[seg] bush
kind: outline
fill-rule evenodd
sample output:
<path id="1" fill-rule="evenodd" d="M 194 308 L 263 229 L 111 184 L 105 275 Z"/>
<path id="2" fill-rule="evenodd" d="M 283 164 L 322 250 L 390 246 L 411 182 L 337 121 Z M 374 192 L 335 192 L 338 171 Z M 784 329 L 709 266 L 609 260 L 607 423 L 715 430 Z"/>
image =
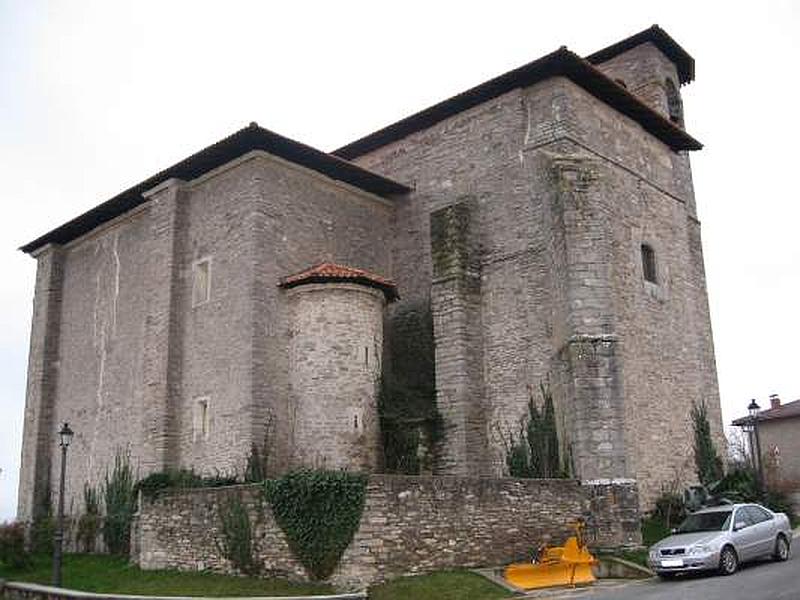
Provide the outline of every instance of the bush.
<path id="1" fill-rule="evenodd" d="M 38 555 L 52 555 L 54 546 L 55 522 L 51 514 L 42 514 L 35 519 L 32 523 L 31 530 L 31 552 Z"/>
<path id="2" fill-rule="evenodd" d="M 140 491 L 146 496 L 155 496 L 158 491 L 171 488 L 185 489 L 189 488 L 220 487 L 239 484 L 236 477 L 219 474 L 212 476 L 203 477 L 191 469 L 173 469 L 170 470 L 152 473 L 137 482 L 134 490 L 136 495 Z"/>
<path id="3" fill-rule="evenodd" d="M 715 496 L 728 499 L 733 502 L 753 502 L 760 503 L 776 512 L 784 512 L 789 518 L 793 525 L 797 522 L 797 518 L 788 495 L 785 491 L 775 486 L 768 486 L 762 494 L 759 490 L 756 477 L 752 469 L 741 468 L 732 470 L 713 488 Z"/>
<path id="4" fill-rule="evenodd" d="M 528 478 L 569 478 L 570 464 L 568 457 L 562 457 L 557 428 L 552 394 L 548 384 L 540 383 L 540 391 L 543 400 L 541 412 L 531 392 L 529 396 L 527 417 L 520 423 L 520 432 L 516 438 L 512 433 L 508 437 L 502 436 L 506 449 L 506 466 L 511 477 Z"/>
<path id="5" fill-rule="evenodd" d="M 102 521 L 99 511 L 99 497 L 96 488 L 84 483 L 83 498 L 84 496 L 84 512 L 79 519 L 78 523 L 76 536 L 78 545 L 81 551 L 85 553 L 91 553 L 95 551 L 95 546 L 98 533 L 99 533 Z"/>
<path id="6" fill-rule="evenodd" d="M 0 562 L 10 569 L 20 569 L 26 567 L 30 562 L 30 557 L 25 549 L 25 527 L 23 523 L 2 523 L 0 526 Z"/>
<path id="7" fill-rule="evenodd" d="M 255 575 L 259 569 L 254 559 L 252 530 L 247 510 L 240 498 L 236 497 L 221 505 L 219 509 L 220 526 L 223 538 L 217 544 L 220 553 L 226 558 L 242 573 L 249 575 Z"/>
<path id="8" fill-rule="evenodd" d="M 135 510 L 136 496 L 134 490 L 134 477 L 130 462 L 129 454 L 118 452 L 115 457 L 114 468 L 111 474 L 106 473 L 103 494 L 105 505 L 105 517 L 103 525 L 103 538 L 110 554 L 127 556 L 130 548 L 130 534 L 131 524 Z"/>

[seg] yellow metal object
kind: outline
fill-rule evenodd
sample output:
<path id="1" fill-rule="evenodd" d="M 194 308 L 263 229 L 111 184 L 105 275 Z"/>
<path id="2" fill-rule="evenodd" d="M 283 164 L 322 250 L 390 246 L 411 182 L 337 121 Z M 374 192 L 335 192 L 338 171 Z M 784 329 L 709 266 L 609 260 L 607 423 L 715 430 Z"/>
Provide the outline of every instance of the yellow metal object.
<path id="1" fill-rule="evenodd" d="M 506 580 L 517 587 L 525 589 L 533 589 L 565 585 L 572 586 L 591 583 L 596 580 L 592 572 L 592 566 L 598 562 L 584 544 L 582 537 L 582 522 L 575 525 L 576 535 L 567 539 L 563 547 L 544 548 L 540 553 L 536 562 L 511 564 L 506 569 L 504 575 Z"/>

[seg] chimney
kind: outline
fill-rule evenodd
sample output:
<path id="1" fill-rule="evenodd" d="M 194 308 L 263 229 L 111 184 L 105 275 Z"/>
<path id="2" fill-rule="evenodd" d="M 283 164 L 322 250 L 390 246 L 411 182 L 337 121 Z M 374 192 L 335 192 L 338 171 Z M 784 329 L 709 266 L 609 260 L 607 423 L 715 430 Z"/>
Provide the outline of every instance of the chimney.
<path id="1" fill-rule="evenodd" d="M 775 409 L 780 407 L 781 406 L 781 402 L 779 397 L 778 394 L 771 394 L 769 398 L 770 399 L 771 409 Z"/>

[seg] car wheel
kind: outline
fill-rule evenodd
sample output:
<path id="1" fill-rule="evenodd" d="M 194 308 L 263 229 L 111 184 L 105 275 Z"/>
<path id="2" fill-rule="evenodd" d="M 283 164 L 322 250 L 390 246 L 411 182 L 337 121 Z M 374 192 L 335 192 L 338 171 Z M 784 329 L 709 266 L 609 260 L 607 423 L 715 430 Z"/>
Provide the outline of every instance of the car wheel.
<path id="1" fill-rule="evenodd" d="M 720 556 L 719 571 L 721 575 L 731 575 L 735 573 L 738 568 L 738 557 L 734 549 L 730 546 L 727 546 L 722 549 Z"/>
<path id="2" fill-rule="evenodd" d="M 789 556 L 789 547 L 788 543 L 786 539 L 783 535 L 779 535 L 776 539 L 774 551 L 772 556 L 773 560 L 778 561 L 786 561 Z"/>

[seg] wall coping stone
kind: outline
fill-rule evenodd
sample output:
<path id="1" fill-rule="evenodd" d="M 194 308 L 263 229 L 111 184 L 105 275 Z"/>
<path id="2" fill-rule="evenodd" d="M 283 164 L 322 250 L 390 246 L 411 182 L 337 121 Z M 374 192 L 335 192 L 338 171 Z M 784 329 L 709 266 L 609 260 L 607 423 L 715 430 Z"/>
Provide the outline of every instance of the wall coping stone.
<path id="1" fill-rule="evenodd" d="M 64 598 L 102 600 L 197 600 L 201 598 L 208 598 L 208 600 L 286 600 L 290 598 L 294 600 L 366 600 L 368 596 L 366 591 L 330 595 L 292 596 L 214 597 L 184 596 L 152 596 L 97 593 L 66 589 L 38 584 L 18 582 L 4 582 L 0 579 L 0 591 L 5 589 L 26 592 L 33 594 L 40 594 L 44 598 Z"/>

